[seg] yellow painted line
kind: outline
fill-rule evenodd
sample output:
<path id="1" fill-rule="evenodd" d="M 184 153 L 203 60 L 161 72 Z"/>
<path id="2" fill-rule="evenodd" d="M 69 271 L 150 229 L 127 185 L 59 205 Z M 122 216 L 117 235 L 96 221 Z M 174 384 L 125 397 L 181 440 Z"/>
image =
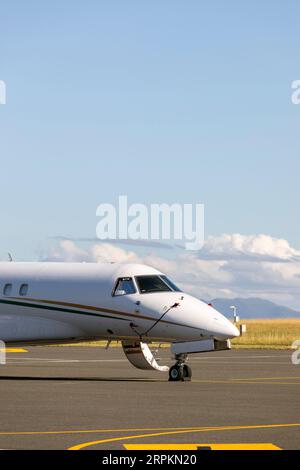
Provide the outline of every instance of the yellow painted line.
<path id="1" fill-rule="evenodd" d="M 236 385 L 239 384 L 256 384 L 273 385 L 300 385 L 300 381 L 298 382 L 276 382 L 258 381 L 248 381 L 250 382 L 242 381 L 244 382 L 239 382 L 231 383 Z"/>
<path id="2" fill-rule="evenodd" d="M 28 350 L 21 348 L 8 348 L 4 349 L 0 349 L 0 352 L 13 353 L 24 353 L 28 352 Z"/>
<path id="3" fill-rule="evenodd" d="M 177 427 L 170 428 L 162 427 L 160 428 L 131 428 L 109 429 L 82 430 L 73 430 L 51 431 L 30 431 L 8 432 L 0 432 L 0 436 L 35 435 L 64 435 L 80 434 L 103 433 L 109 433 L 132 432 L 148 432 L 161 431 L 190 430 L 199 429 L 199 427 Z"/>
<path id="4" fill-rule="evenodd" d="M 300 380 L 299 378 L 299 382 L 275 382 L 265 381 L 262 378 L 260 382 L 258 379 L 252 380 L 245 379 L 240 381 L 241 380 L 235 379 L 230 379 L 228 380 L 219 381 L 211 380 L 192 380 L 191 384 L 192 383 L 213 384 L 217 384 L 238 385 L 258 384 L 273 385 L 300 385 Z"/>
<path id="5" fill-rule="evenodd" d="M 153 433 L 137 435 L 126 436 L 114 438 L 98 440 L 80 444 L 72 447 L 67 450 L 79 450 L 97 445 L 99 445 L 127 440 L 131 440 L 164 436 L 169 435 L 174 435 L 191 433 L 228 431 L 243 430 L 270 429 L 282 428 L 295 427 L 300 427 L 300 423 L 296 423 L 292 424 L 263 425 L 243 426 L 233 426 L 215 427 L 197 428 L 186 430 L 180 429 L 182 430 Z"/>
<path id="6" fill-rule="evenodd" d="M 287 376 L 283 377 L 265 377 L 247 378 L 234 378 L 230 380 L 237 381 L 244 381 L 251 380 L 249 381 L 264 380 L 277 380 L 294 379 L 299 379 L 300 381 L 300 376 Z"/>
<path id="7" fill-rule="evenodd" d="M 124 449 L 132 451 L 152 451 L 169 450 L 174 451 L 188 450 L 195 451 L 209 448 L 209 450 L 248 450 L 282 450 L 277 446 L 270 443 L 250 443 L 234 444 L 230 443 L 222 444 L 199 443 L 197 444 L 124 444 Z"/>
<path id="8" fill-rule="evenodd" d="M 206 430 L 210 432 L 214 430 L 226 430 L 229 428 L 209 427 L 175 427 L 167 428 L 169 427 L 147 428 L 126 428 L 104 429 L 96 429 L 86 430 L 88 429 L 80 430 L 82 429 L 74 430 L 67 430 L 39 431 L 14 431 L 0 432 L 0 436 L 20 436 L 25 435 L 31 436 L 38 435 L 36 436 L 49 435 L 65 435 L 88 434 L 108 433 L 133 432 L 166 432 L 168 433 L 174 431 L 202 432 L 206 431 Z M 262 428 L 269 427 L 300 427 L 300 423 L 296 423 L 294 424 L 264 425 L 261 425 Z M 236 429 L 236 427 L 230 427 L 230 429 Z"/>

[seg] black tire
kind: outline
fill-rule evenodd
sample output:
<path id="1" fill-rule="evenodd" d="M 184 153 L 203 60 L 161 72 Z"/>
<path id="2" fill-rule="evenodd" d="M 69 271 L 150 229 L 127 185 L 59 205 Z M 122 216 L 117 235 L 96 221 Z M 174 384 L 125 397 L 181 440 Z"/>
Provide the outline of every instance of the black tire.
<path id="1" fill-rule="evenodd" d="M 183 367 L 183 380 L 186 381 L 191 381 L 192 375 L 192 370 L 188 365 L 184 364 Z"/>
<path id="2" fill-rule="evenodd" d="M 171 367 L 169 371 L 169 381 L 182 381 L 183 379 L 183 368 L 177 365 L 175 365 Z"/>

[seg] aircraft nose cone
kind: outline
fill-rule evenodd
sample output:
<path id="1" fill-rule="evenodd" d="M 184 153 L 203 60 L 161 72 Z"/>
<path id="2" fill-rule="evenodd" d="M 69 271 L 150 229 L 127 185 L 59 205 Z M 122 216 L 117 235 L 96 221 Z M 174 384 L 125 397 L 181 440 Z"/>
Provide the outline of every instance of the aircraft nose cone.
<path id="1" fill-rule="evenodd" d="M 229 338 L 233 338 L 241 336 L 240 335 L 239 329 L 233 324 L 229 321 L 228 322 L 229 324 L 227 325 Z"/>
<path id="2" fill-rule="evenodd" d="M 220 337 L 228 339 L 232 339 L 236 337 L 239 337 L 240 335 L 239 329 L 227 318 L 219 312 L 216 310 L 214 310 L 214 315 L 215 325 L 219 325 L 217 327 L 218 333 Z"/>

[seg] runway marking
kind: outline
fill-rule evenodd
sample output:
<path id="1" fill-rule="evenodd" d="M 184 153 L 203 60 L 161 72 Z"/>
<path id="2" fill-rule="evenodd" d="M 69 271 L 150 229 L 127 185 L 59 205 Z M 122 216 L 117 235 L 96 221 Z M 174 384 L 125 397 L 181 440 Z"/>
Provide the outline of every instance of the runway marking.
<path id="1" fill-rule="evenodd" d="M 243 381 L 248 380 L 252 381 L 261 380 L 276 380 L 293 379 L 299 379 L 300 381 L 300 376 L 287 376 L 285 377 L 266 377 L 248 378 L 233 378 L 230 380 L 237 381 Z"/>
<path id="2" fill-rule="evenodd" d="M 207 443 L 190 444 L 186 443 L 187 444 L 124 444 L 124 449 L 132 451 L 148 451 L 175 450 L 179 451 L 184 450 L 189 450 L 193 451 L 202 450 L 244 450 L 242 451 L 249 450 L 282 450 L 281 448 L 271 443 L 243 443 L 239 444 L 231 443 L 221 444 L 211 443 L 213 444 Z"/>
<path id="3" fill-rule="evenodd" d="M 132 428 L 110 429 L 83 430 L 73 430 L 51 431 L 34 431 L 4 432 L 0 432 L 0 436 L 21 435 L 59 435 L 78 434 L 101 433 L 108 433 L 131 432 L 139 432 L 162 431 L 187 430 L 198 429 L 197 425 L 196 427 L 185 427 L 163 428 L 165 427 L 157 428 Z"/>
<path id="4" fill-rule="evenodd" d="M 235 355 L 219 356 L 215 356 L 211 357 L 207 356 L 203 357 L 194 357 L 193 360 L 207 360 L 207 359 L 211 360 L 224 359 L 228 360 L 229 358 L 233 360 L 237 358 L 240 359 L 253 359 L 262 358 L 266 359 L 269 358 L 273 358 L 275 359 L 279 357 L 288 357 L 288 353 L 292 351 L 293 350 L 285 350 L 286 354 L 268 355 L 252 355 L 248 356 L 242 355 Z"/>
<path id="5" fill-rule="evenodd" d="M 271 429 L 293 427 L 300 427 L 300 423 L 295 423 L 293 424 L 262 425 L 242 426 L 234 426 L 212 427 L 206 427 L 190 429 L 188 430 L 184 429 L 173 431 L 136 435 L 130 436 L 116 437 L 108 439 L 105 439 L 79 444 L 71 447 L 67 450 L 80 450 L 89 447 L 110 443 L 118 442 L 128 440 L 158 437 L 162 436 L 183 434 L 192 433 L 200 433 L 225 431 L 246 430 L 267 429 Z"/>
<path id="6" fill-rule="evenodd" d="M 7 348 L 3 349 L 0 349 L 0 352 L 13 353 L 27 353 L 28 351 L 28 350 L 21 348 Z"/>
<path id="7" fill-rule="evenodd" d="M 215 430 L 219 431 L 226 430 L 230 430 L 266 428 L 298 427 L 300 427 L 300 423 L 294 423 L 290 424 L 265 425 L 253 426 L 239 426 L 217 427 L 213 426 L 201 427 L 197 426 L 191 427 L 175 427 L 167 428 L 169 427 L 147 428 L 126 428 L 104 429 L 87 429 L 52 431 L 1 431 L 0 436 L 14 436 L 51 435 L 69 435 L 101 433 L 140 432 L 166 432 L 165 436 L 172 432 L 203 432 L 208 431 L 210 432 Z"/>
<path id="8" fill-rule="evenodd" d="M 218 384 L 237 385 L 249 385 L 249 384 L 253 385 L 257 384 L 272 385 L 300 385 L 300 381 L 298 382 L 272 382 L 264 381 L 264 379 L 261 379 L 261 381 L 256 380 L 252 381 L 251 379 L 246 379 L 239 381 L 239 379 L 229 379 L 227 380 L 192 380 L 191 384 L 192 383 L 214 384 Z"/>
<path id="9" fill-rule="evenodd" d="M 249 365 L 253 364 L 257 365 L 257 361 L 242 361 L 236 362 L 238 361 L 233 362 L 229 360 L 220 362 L 213 362 L 213 363 L 210 361 L 206 362 L 205 360 L 201 360 L 197 361 L 202 363 L 200 364 L 208 364 L 211 366 L 216 366 L 220 365 L 229 364 L 232 366 L 244 364 L 242 365 Z M 280 362 L 276 360 L 267 362 L 267 361 L 262 362 L 259 366 L 279 364 L 284 365 L 291 364 L 290 358 L 284 362 Z M 198 362 L 194 359 L 193 359 L 189 361 L 191 363 Z"/>

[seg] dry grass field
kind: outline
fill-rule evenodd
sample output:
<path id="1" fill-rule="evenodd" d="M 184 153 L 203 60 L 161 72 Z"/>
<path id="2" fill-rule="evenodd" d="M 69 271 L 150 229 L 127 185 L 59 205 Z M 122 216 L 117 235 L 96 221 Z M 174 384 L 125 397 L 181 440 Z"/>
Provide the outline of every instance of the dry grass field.
<path id="1" fill-rule="evenodd" d="M 247 325 L 247 333 L 244 335 L 232 341 L 232 347 L 236 349 L 241 348 L 270 349 L 291 349 L 292 345 L 295 340 L 300 340 L 300 318 L 292 319 L 277 319 L 243 320 L 243 323 Z"/>

